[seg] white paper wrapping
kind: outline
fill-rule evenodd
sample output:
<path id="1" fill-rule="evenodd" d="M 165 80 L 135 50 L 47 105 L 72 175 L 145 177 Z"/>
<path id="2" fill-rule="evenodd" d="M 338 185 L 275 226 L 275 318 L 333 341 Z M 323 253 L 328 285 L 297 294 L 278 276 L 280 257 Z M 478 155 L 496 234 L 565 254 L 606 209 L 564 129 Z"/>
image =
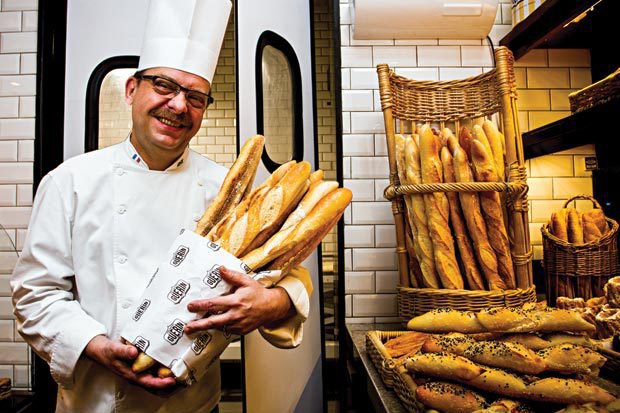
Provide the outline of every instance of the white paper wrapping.
<path id="1" fill-rule="evenodd" d="M 183 332 L 183 328 L 189 321 L 202 318 L 204 314 L 188 312 L 187 307 L 188 302 L 198 299 L 209 299 L 229 293 L 231 286 L 220 277 L 219 270 L 220 266 L 243 272 L 269 288 L 281 279 L 281 271 L 250 273 L 250 269 L 236 257 L 221 248 L 216 244 L 190 231 L 182 231 L 171 246 L 166 258 L 160 264 L 135 307 L 130 319 L 126 321 L 120 336 L 162 364 L 170 368 L 178 380 L 190 385 L 198 380 L 235 337 L 222 331 L 213 329 L 188 335 Z"/>

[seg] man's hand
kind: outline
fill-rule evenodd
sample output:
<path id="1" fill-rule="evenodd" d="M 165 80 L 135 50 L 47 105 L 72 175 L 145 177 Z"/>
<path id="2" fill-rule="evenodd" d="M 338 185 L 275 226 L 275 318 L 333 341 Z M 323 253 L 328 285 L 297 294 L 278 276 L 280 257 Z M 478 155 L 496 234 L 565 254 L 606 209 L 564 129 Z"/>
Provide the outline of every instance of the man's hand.
<path id="1" fill-rule="evenodd" d="M 103 335 L 97 335 L 87 345 L 83 353 L 91 359 L 106 367 L 118 375 L 133 383 L 138 385 L 155 394 L 164 395 L 168 394 L 177 384 L 175 378 L 160 378 L 147 373 L 137 374 L 132 371 L 130 366 L 133 361 L 138 355 L 138 351 L 134 346 L 111 340 Z"/>
<path id="2" fill-rule="evenodd" d="M 205 312 L 204 318 L 190 322 L 185 327 L 185 332 L 188 333 L 215 328 L 224 330 L 236 334 L 246 334 L 261 326 L 284 318 L 295 310 L 286 291 L 282 287 L 266 288 L 262 285 L 245 274 L 220 267 L 221 278 L 233 286 L 231 294 L 210 299 L 197 300 L 191 301 L 188 305 L 188 310 L 192 312 Z"/>

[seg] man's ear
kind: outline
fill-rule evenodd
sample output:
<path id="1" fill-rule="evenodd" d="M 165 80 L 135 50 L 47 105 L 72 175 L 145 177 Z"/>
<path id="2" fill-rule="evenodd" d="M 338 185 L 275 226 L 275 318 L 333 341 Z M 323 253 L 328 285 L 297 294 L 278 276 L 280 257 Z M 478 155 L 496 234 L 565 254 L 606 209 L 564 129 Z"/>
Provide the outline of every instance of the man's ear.
<path id="1" fill-rule="evenodd" d="M 128 105 L 132 105 L 134 99 L 134 95 L 136 92 L 138 84 L 138 79 L 132 76 L 127 79 L 125 86 L 125 100 Z"/>

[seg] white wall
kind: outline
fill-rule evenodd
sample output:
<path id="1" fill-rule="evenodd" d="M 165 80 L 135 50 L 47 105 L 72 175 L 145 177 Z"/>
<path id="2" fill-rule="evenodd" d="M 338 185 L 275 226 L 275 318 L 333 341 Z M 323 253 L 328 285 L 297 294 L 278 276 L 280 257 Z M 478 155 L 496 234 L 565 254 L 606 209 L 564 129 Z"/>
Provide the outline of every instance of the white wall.
<path id="1" fill-rule="evenodd" d="M 34 0 L 3 0 L 0 4 L 0 224 L 5 227 L 12 241 L 21 249 L 31 210 L 35 123 L 35 113 L 37 30 L 37 14 L 38 2 Z M 9 276 L 16 261 L 16 255 L 1 234 L 0 237 L 0 377 L 8 377 L 12 379 L 14 387 L 25 388 L 29 386 L 29 352 L 27 346 L 15 330 L 9 287 Z"/>

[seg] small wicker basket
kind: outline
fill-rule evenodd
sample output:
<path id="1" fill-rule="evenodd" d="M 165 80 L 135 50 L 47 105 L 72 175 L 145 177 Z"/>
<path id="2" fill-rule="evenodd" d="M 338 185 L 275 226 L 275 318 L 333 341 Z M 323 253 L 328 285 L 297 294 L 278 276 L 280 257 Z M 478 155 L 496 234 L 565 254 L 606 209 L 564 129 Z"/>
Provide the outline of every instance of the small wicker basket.
<path id="1" fill-rule="evenodd" d="M 620 68 L 610 75 L 603 79 L 578 91 L 571 93 L 568 97 L 569 99 L 571 112 L 576 113 L 606 102 L 614 98 L 620 98 Z"/>
<path id="2" fill-rule="evenodd" d="M 366 336 L 366 346 L 367 352 L 380 375 L 385 385 L 390 388 L 393 387 L 394 377 L 394 371 L 396 366 L 395 362 L 389 354 L 384 346 L 384 343 L 391 339 L 392 339 L 409 332 L 407 331 L 369 331 Z"/>
<path id="3" fill-rule="evenodd" d="M 520 306 L 525 303 L 535 301 L 535 288 L 533 284 L 531 262 L 532 254 L 529 233 L 526 173 L 520 129 L 518 123 L 518 113 L 513 55 L 506 47 L 500 47 L 495 50 L 496 68 L 477 76 L 453 81 L 416 81 L 398 75 L 385 64 L 377 65 L 381 103 L 384 116 L 390 173 L 390 184 L 385 190 L 385 197 L 392 202 L 396 233 L 398 265 L 400 280 L 397 297 L 400 317 L 406 322 L 412 317 L 435 308 L 446 307 L 463 310 L 477 310 L 492 306 Z M 403 195 L 458 191 L 494 191 L 502 193 L 506 199 L 511 251 L 517 282 L 517 289 L 501 291 L 483 291 L 416 288 L 410 282 L 410 257 L 406 245 L 406 225 Z M 437 123 L 442 127 L 448 122 L 454 123 L 456 130 L 463 123 L 479 117 L 499 115 L 500 126 L 505 137 L 506 162 L 510 168 L 507 182 L 446 183 L 408 185 L 401 185 L 398 176 L 395 155 L 395 133 L 411 133 L 417 122 Z"/>
<path id="4" fill-rule="evenodd" d="M 408 373 L 404 366 L 398 366 L 394 371 L 394 381 L 393 388 L 399 398 L 409 413 L 421 413 L 427 411 L 427 408 L 415 398 L 415 393 L 417 386 L 410 375 Z"/>
<path id="5" fill-rule="evenodd" d="M 541 228 L 543 243 L 543 265 L 545 274 L 547 301 L 550 306 L 554 307 L 557 297 L 562 296 L 572 298 L 581 297 L 585 300 L 604 295 L 603 287 L 611 277 L 619 274 L 620 266 L 617 244 L 617 234 L 619 226 L 614 219 L 606 218 L 610 229 L 599 241 L 578 245 L 572 244 L 555 237 L 549 230 L 549 224 L 544 224 Z M 571 198 L 565 202 L 564 207 L 574 200 L 590 200 L 596 208 L 602 209 L 600 205 L 592 196 L 580 195 Z"/>

